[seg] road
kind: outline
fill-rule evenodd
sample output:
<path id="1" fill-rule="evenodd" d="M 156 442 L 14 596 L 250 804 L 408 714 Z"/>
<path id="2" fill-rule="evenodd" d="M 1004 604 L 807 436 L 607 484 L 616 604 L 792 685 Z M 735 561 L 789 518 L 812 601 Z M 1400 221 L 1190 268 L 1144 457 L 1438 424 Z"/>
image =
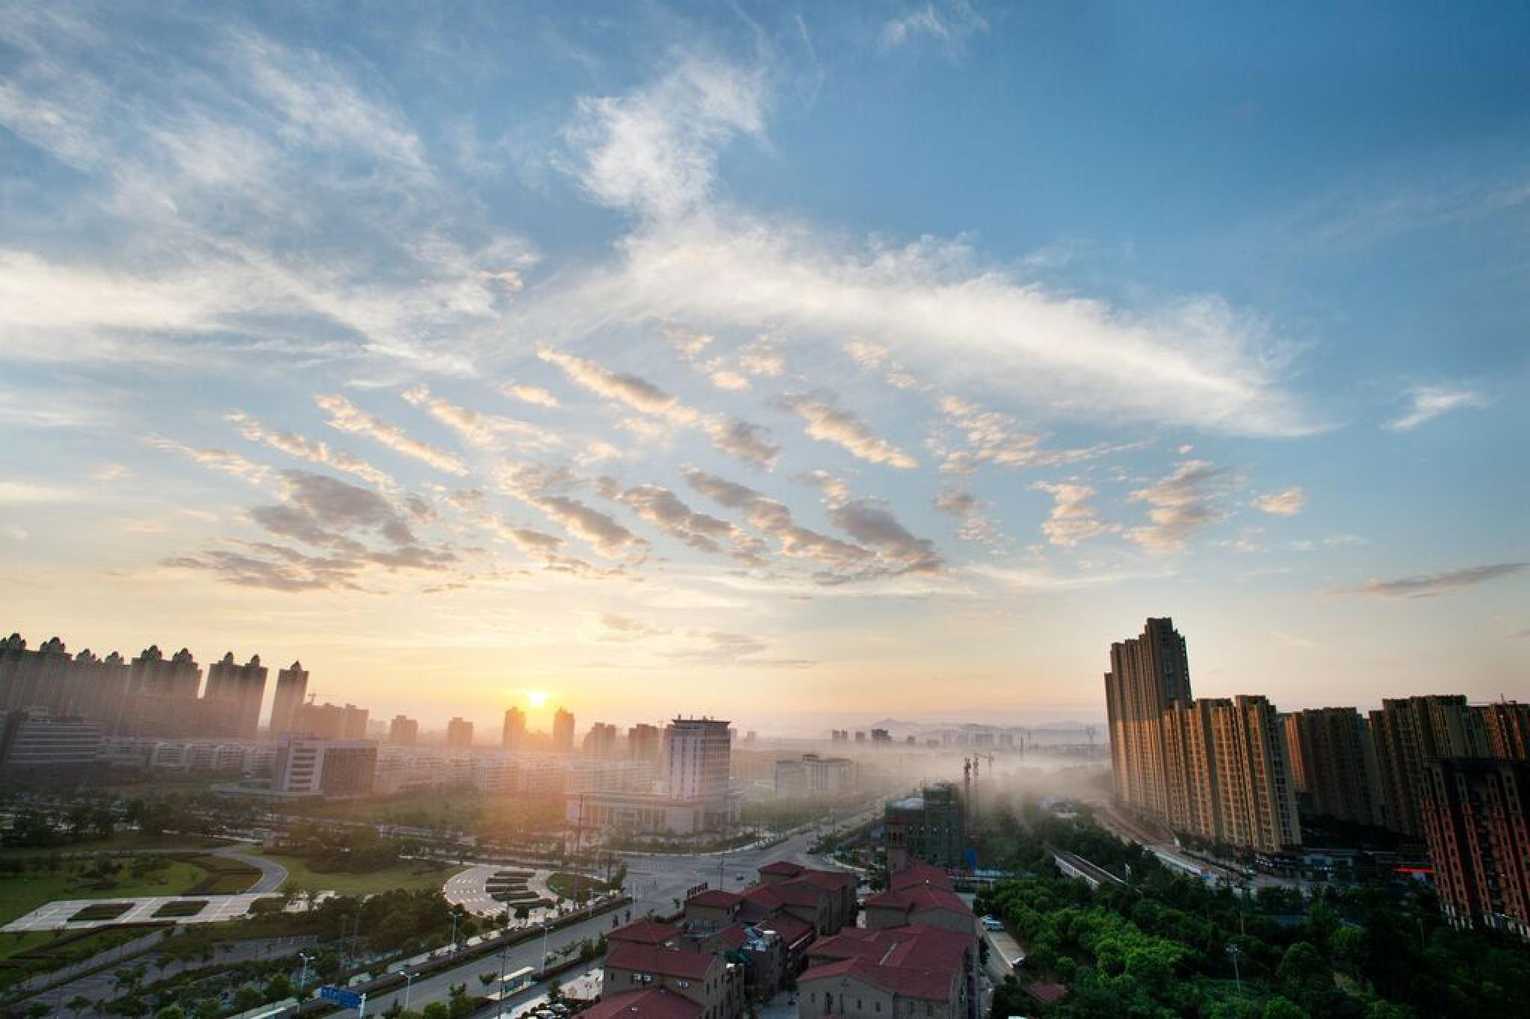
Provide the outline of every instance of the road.
<path id="1" fill-rule="evenodd" d="M 271 893 L 279 891 L 287 878 L 288 872 L 285 867 L 268 858 L 249 852 L 246 845 L 236 845 L 213 850 L 212 855 L 224 856 L 258 869 L 261 873 L 260 879 L 245 891 L 248 893 Z"/>

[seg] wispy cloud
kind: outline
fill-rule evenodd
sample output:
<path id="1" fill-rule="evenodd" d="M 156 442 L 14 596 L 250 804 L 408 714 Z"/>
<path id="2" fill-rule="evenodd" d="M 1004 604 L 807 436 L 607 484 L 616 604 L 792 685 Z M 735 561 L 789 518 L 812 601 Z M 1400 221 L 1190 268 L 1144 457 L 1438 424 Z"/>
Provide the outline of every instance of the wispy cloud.
<path id="1" fill-rule="evenodd" d="M 560 405 L 556 396 L 545 388 L 525 384 L 507 383 L 501 387 L 501 391 L 506 395 L 530 404 L 546 408 L 556 408 Z"/>
<path id="2" fill-rule="evenodd" d="M 1089 501 L 1096 493 L 1091 486 L 1074 483 L 1054 483 L 1038 482 L 1031 485 L 1033 489 L 1047 493 L 1053 497 L 1054 503 L 1047 519 L 1042 523 L 1042 530 L 1051 544 L 1070 548 L 1090 538 L 1120 530 L 1119 525 L 1103 522 Z"/>
<path id="3" fill-rule="evenodd" d="M 832 398 L 796 394 L 782 397 L 779 404 L 805 421 L 805 431 L 812 438 L 838 445 L 859 459 L 902 469 L 912 469 L 918 466 L 917 461 L 888 440 L 873 433 L 869 426 L 854 414 L 836 406 Z"/>
<path id="4" fill-rule="evenodd" d="M 921 39 L 929 39 L 954 52 L 973 34 L 986 33 L 989 28 L 987 20 L 966 0 L 947 0 L 940 4 L 929 2 L 914 8 L 904 15 L 890 19 L 883 24 L 879 37 L 882 47 L 897 48 Z"/>
<path id="5" fill-rule="evenodd" d="M 1434 385 L 1424 385 L 1410 388 L 1403 394 L 1409 405 L 1408 409 L 1400 416 L 1387 422 L 1385 428 L 1397 431 L 1411 430 L 1438 417 L 1459 409 L 1480 408 L 1488 406 L 1490 402 L 1484 394 L 1468 388 Z"/>
<path id="6" fill-rule="evenodd" d="M 328 414 L 327 423 L 338 430 L 370 438 L 402 455 L 418 460 L 446 473 L 462 476 L 469 474 L 468 464 L 454 454 L 411 437 L 400 428 L 360 409 L 340 394 L 316 396 L 315 403 Z"/>
<path id="7" fill-rule="evenodd" d="M 1252 505 L 1257 509 L 1267 514 L 1279 516 L 1296 516 L 1305 509 L 1308 499 L 1305 489 L 1297 485 L 1280 491 L 1261 494 L 1253 500 Z"/>
<path id="8" fill-rule="evenodd" d="M 364 460 L 343 451 L 333 449 L 326 442 L 310 439 L 290 432 L 269 429 L 256 419 L 242 412 L 236 411 L 226 415 L 226 420 L 235 425 L 245 439 L 263 444 L 295 457 L 331 467 L 359 478 L 385 491 L 397 490 L 398 485 L 390 475 Z"/>
<path id="9" fill-rule="evenodd" d="M 1339 593 L 1369 595 L 1394 598 L 1421 598 L 1435 596 L 1479 585 L 1490 581 L 1520 574 L 1530 569 L 1530 562 L 1506 562 L 1390 579 L 1373 578 L 1356 587 L 1341 589 Z"/>
<path id="10" fill-rule="evenodd" d="M 1133 501 L 1147 503 L 1150 524 L 1130 529 L 1126 536 L 1148 551 L 1161 554 L 1182 551 L 1194 534 L 1220 521 L 1225 513 L 1217 506 L 1215 485 L 1225 472 L 1204 460 L 1188 460 L 1180 463 L 1172 473 L 1151 485 L 1132 492 L 1129 497 Z"/>
<path id="11" fill-rule="evenodd" d="M 537 450 L 554 448 L 561 444 L 560 438 L 551 431 L 530 423 L 461 406 L 432 394 L 427 386 L 420 384 L 405 390 L 402 394 L 405 401 L 424 410 L 439 422 L 456 432 L 465 442 L 480 448 L 495 449 L 512 442 L 519 448 Z"/>

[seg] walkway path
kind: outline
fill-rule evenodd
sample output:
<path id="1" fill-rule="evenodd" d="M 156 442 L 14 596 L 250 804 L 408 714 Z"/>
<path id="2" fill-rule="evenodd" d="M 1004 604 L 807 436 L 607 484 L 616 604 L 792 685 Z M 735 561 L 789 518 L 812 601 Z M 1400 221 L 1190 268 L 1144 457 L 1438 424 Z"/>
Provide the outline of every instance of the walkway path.
<path id="1" fill-rule="evenodd" d="M 284 866 L 266 857 L 250 852 L 247 845 L 240 844 L 214 850 L 211 855 L 224 856 L 258 869 L 261 873 L 260 879 L 245 891 L 249 893 L 271 893 L 279 891 L 287 879 L 288 871 Z"/>

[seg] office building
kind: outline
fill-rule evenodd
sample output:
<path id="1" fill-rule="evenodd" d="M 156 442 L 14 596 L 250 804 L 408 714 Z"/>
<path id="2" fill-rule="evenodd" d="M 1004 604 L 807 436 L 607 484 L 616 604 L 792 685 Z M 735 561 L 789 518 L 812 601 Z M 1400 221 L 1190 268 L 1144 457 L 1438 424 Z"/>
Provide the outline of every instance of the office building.
<path id="1" fill-rule="evenodd" d="M 554 715 L 552 735 L 553 751 L 560 753 L 569 753 L 573 751 L 574 744 L 575 719 L 574 714 L 560 707 Z"/>
<path id="2" fill-rule="evenodd" d="M 944 868 L 965 867 L 965 825 L 964 808 L 955 783 L 940 783 L 924 788 L 919 794 L 888 802 L 884 809 L 884 834 L 889 871 L 900 871 L 915 863 L 921 862 Z"/>
<path id="3" fill-rule="evenodd" d="M 661 756 L 662 744 L 662 730 L 656 725 L 638 724 L 629 728 L 627 732 L 627 747 L 628 757 L 633 760 L 657 762 Z"/>
<path id="4" fill-rule="evenodd" d="M 1423 769 L 1425 784 L 1418 817 L 1427 840 L 1443 912 L 1452 925 L 1462 928 L 1487 927 L 1504 930 L 1530 941 L 1530 762 L 1515 760 L 1434 758 Z"/>
<path id="5" fill-rule="evenodd" d="M 1105 674 L 1106 700 L 1116 798 L 1125 806 L 1153 816 L 1166 817 L 1170 814 L 1168 771 L 1164 745 L 1162 719 L 1166 709 L 1191 702 L 1191 691 L 1186 643 L 1169 618 L 1149 618 L 1140 637 L 1115 643 L 1110 648 L 1111 671 Z"/>
<path id="6" fill-rule="evenodd" d="M 526 715 L 520 708 L 512 706 L 505 712 L 502 730 L 502 749 L 509 751 L 521 750 L 525 746 L 526 728 Z"/>
<path id="7" fill-rule="evenodd" d="M 670 795 L 678 799 L 716 801 L 725 798 L 729 789 L 732 738 L 728 722 L 704 718 L 676 718 L 666 728 L 664 734 L 664 775 Z"/>
<path id="8" fill-rule="evenodd" d="M 332 740 L 286 735 L 278 743 L 272 785 L 272 791 L 282 795 L 304 796 L 348 797 L 369 795 L 373 790 L 377 766 L 378 749 L 376 744 L 366 740 Z"/>
<path id="9" fill-rule="evenodd" d="M 417 720 L 398 714 L 391 720 L 388 733 L 388 742 L 395 745 L 413 747 L 418 743 L 419 725 Z"/>
<path id="10" fill-rule="evenodd" d="M 1292 712 L 1283 717 L 1292 783 L 1304 814 L 1329 817 L 1357 824 L 1380 826 L 1384 824 L 1384 811 L 1378 796 L 1380 785 L 1376 771 L 1376 760 L 1366 721 L 1355 708 L 1335 707 Z"/>
<path id="11" fill-rule="evenodd" d="M 446 730 L 446 744 L 448 748 L 457 749 L 466 749 L 471 748 L 473 741 L 473 723 L 460 717 L 453 717 L 448 723 Z"/>
<path id="12" fill-rule="evenodd" d="M 246 665 L 237 665 L 232 652 L 227 652 L 223 658 L 209 667 L 206 686 L 202 696 L 204 706 L 203 719 L 206 724 L 202 734 L 231 736 L 243 739 L 253 739 L 258 735 L 259 719 L 269 670 L 260 664 L 259 655 L 254 655 Z"/>
<path id="13" fill-rule="evenodd" d="M 275 738 L 292 731 L 296 724 L 298 712 L 306 697 L 309 675 L 302 667 L 300 662 L 294 661 L 292 665 L 278 672 L 269 726 L 270 735 Z"/>
<path id="14" fill-rule="evenodd" d="M 100 723 L 76 718 L 55 718 L 42 708 L 12 710 L 5 714 L 0 725 L 0 773 L 15 778 L 25 777 L 46 779 L 78 777 L 80 773 L 97 765 L 103 741 L 103 728 Z"/>
<path id="15" fill-rule="evenodd" d="M 615 725 L 597 722 L 591 728 L 585 735 L 581 745 L 582 752 L 588 755 L 610 757 L 615 755 L 617 742 L 617 729 Z"/>
<path id="16" fill-rule="evenodd" d="M 856 789 L 856 764 L 851 759 L 842 757 L 825 757 L 815 754 L 804 754 L 801 758 L 777 760 L 774 765 L 774 783 L 776 796 L 796 798 L 832 798 L 852 792 Z"/>

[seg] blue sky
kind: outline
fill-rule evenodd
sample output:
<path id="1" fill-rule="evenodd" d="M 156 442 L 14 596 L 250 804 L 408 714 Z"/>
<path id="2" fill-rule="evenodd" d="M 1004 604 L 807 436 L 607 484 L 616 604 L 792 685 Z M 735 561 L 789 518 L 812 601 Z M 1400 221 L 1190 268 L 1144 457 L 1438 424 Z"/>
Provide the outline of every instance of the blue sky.
<path id="1" fill-rule="evenodd" d="M 10 5 L 0 17 L 0 535 L 14 583 L 10 629 L 131 655 L 150 642 L 306 663 L 323 693 L 434 719 L 462 712 L 486 720 L 535 689 L 594 721 L 704 710 L 780 727 L 865 716 L 1097 717 L 1107 644 L 1168 613 L 1189 636 L 1198 693 L 1263 692 L 1290 708 L 1446 690 L 1484 698 L 1523 691 L 1530 648 L 1529 430 L 1530 90 L 1524 11 L 1459 7 L 1040 4 L 868 3 L 852 5 L 441 6 Z"/>

